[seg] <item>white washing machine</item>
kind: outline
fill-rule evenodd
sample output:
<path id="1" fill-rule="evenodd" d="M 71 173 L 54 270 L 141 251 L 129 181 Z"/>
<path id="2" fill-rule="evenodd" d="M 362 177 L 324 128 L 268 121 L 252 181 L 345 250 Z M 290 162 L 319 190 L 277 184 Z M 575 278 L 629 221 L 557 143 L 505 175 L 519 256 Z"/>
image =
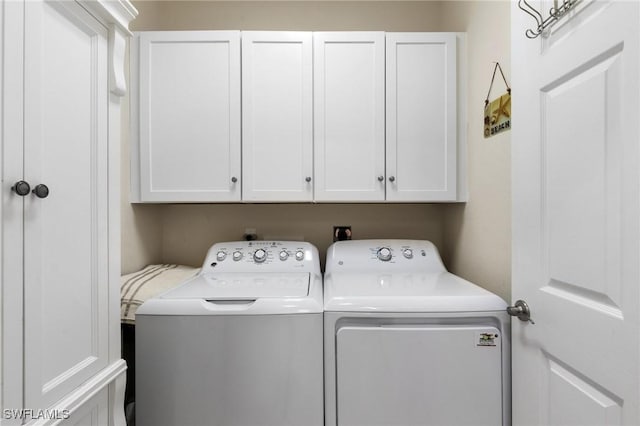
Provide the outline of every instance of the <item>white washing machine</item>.
<path id="1" fill-rule="evenodd" d="M 328 249 L 324 282 L 325 322 L 325 426 L 341 426 L 510 425 L 510 320 L 505 310 L 507 305 L 501 298 L 461 278 L 447 272 L 435 246 L 429 241 L 405 240 L 354 240 L 335 243 Z"/>
<path id="2" fill-rule="evenodd" d="M 244 241 L 214 244 L 209 250 L 201 272 L 177 288 L 144 303 L 136 312 L 136 422 L 142 426 L 318 426 L 323 424 L 323 347 L 322 282 L 317 249 L 313 245 L 303 242 Z"/>

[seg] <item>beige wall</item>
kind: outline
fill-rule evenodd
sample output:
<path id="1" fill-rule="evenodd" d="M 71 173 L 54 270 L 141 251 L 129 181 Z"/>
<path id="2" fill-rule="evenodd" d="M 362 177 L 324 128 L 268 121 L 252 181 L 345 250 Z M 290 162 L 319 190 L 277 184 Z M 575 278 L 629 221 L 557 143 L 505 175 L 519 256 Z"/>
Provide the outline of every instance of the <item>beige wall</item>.
<path id="1" fill-rule="evenodd" d="M 374 30 L 397 31 L 440 31 L 440 3 L 435 1 L 284 1 L 145 1 L 132 1 L 141 14 L 130 26 L 133 31 L 154 30 L 302 30 L 310 31 L 331 30 Z"/>
<path id="2" fill-rule="evenodd" d="M 490 76 L 492 61 L 499 60 L 509 75 L 509 2 L 363 1 L 301 1 L 297 2 L 275 1 L 133 1 L 141 16 L 131 25 L 133 31 L 151 30 L 222 29 L 259 30 L 368 30 L 403 31 L 468 31 L 469 166 L 470 200 L 466 205 L 390 204 L 340 204 L 152 205 L 131 207 L 125 202 L 123 206 L 123 266 L 137 264 L 143 259 L 197 265 L 201 263 L 207 249 L 213 242 L 240 239 L 246 228 L 256 228 L 260 238 L 302 238 L 315 244 L 322 254 L 330 244 L 333 225 L 352 225 L 355 238 L 406 238 L 431 239 L 440 249 L 447 264 L 453 271 L 508 298 L 510 282 L 509 134 L 486 141 L 481 139 L 482 107 Z M 122 181 L 128 189 L 128 176 Z"/>
<path id="3" fill-rule="evenodd" d="M 163 243 L 163 258 L 167 261 L 200 266 L 211 243 L 218 241 L 230 241 L 242 239 L 245 228 L 255 228 L 260 239 L 284 240 L 289 239 L 310 241 L 319 249 L 323 261 L 326 250 L 332 242 L 333 225 L 351 225 L 354 239 L 377 238 L 410 238 L 431 240 L 437 247 L 442 247 L 442 207 L 437 205 L 349 204 L 262 204 L 228 205 L 219 204 L 215 205 L 174 205 L 165 207 L 163 219 L 164 238 Z"/>
<path id="4" fill-rule="evenodd" d="M 495 62 L 499 61 L 509 82 L 510 72 L 510 1 L 446 1 L 443 7 L 443 26 L 452 31 L 466 31 L 468 43 L 468 105 L 467 110 L 468 124 L 467 128 L 469 201 L 464 204 L 446 206 L 444 214 L 444 256 L 451 271 L 481 285 L 510 301 L 511 281 L 511 238 L 510 157 L 511 132 L 506 132 L 488 139 L 483 138 L 483 108 Z M 504 84 L 497 75 L 492 94 L 492 99 L 506 92 Z"/>

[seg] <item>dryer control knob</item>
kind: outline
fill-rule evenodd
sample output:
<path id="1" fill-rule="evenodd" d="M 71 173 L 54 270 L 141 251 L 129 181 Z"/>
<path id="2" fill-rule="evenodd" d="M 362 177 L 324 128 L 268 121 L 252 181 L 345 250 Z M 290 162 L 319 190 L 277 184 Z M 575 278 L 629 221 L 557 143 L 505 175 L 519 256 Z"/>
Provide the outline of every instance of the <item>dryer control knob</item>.
<path id="1" fill-rule="evenodd" d="M 226 256 L 227 256 L 226 252 L 222 251 L 218 251 L 216 255 L 216 259 L 219 261 L 221 261 L 225 260 Z"/>
<path id="2" fill-rule="evenodd" d="M 407 248 L 403 250 L 403 254 L 405 258 L 409 259 L 413 258 L 413 253 L 412 249 L 408 248 Z"/>
<path id="3" fill-rule="evenodd" d="M 267 256 L 267 254 L 265 250 L 263 249 L 258 249 L 254 252 L 253 257 L 255 262 L 260 263 L 264 262 L 266 260 Z"/>
<path id="4" fill-rule="evenodd" d="M 302 261 L 304 258 L 304 252 L 300 250 L 298 250 L 295 255 L 296 260 L 298 261 Z"/>
<path id="5" fill-rule="evenodd" d="M 377 255 L 378 259 L 382 261 L 387 261 L 391 260 L 392 256 L 391 251 L 388 247 L 383 247 L 378 250 Z"/>
<path id="6" fill-rule="evenodd" d="M 242 259 L 243 255 L 241 251 L 234 251 L 233 256 L 232 256 L 234 261 L 238 261 Z"/>
<path id="7" fill-rule="evenodd" d="M 283 261 L 287 260 L 289 256 L 288 252 L 286 250 L 282 250 L 281 252 L 280 250 L 279 257 L 281 261 Z"/>

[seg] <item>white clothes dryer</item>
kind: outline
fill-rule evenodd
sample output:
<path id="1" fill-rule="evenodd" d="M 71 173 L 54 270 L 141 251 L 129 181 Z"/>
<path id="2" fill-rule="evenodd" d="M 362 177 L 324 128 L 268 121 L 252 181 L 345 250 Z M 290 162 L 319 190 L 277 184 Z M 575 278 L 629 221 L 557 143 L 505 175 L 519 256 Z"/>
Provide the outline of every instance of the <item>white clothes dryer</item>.
<path id="1" fill-rule="evenodd" d="M 325 334 L 325 425 L 331 426 L 488 425 L 510 425 L 510 319 L 506 312 L 507 304 L 498 296 L 446 271 L 436 248 L 431 242 L 414 240 L 354 240 L 335 243 L 328 249 L 324 282 Z"/>
<path id="2" fill-rule="evenodd" d="M 323 348 L 322 282 L 317 249 L 309 243 L 273 241 L 215 243 L 209 250 L 201 272 L 180 286 L 144 303 L 136 312 L 136 422 L 142 426 L 287 426 L 319 426 L 323 424 Z"/>

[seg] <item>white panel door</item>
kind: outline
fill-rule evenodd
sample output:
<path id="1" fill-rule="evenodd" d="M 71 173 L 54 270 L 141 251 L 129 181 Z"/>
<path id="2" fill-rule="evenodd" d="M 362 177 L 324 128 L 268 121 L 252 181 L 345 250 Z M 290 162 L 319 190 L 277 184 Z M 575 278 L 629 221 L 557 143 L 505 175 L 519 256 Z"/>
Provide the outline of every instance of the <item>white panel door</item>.
<path id="1" fill-rule="evenodd" d="M 242 153 L 243 175 L 242 183 L 243 201 L 311 201 L 313 197 L 313 179 L 312 50 L 312 32 L 255 32 L 242 32 Z"/>
<path id="2" fill-rule="evenodd" d="M 50 193 L 45 199 L 30 195 L 25 196 L 24 230 L 24 314 L 25 407 L 46 408 L 106 366 L 108 362 L 108 264 L 102 260 L 109 258 L 108 199 L 108 79 L 107 75 L 108 61 L 107 29 L 75 2 L 52 2 L 34 1 L 25 3 L 24 150 L 24 175 L 34 188 L 41 183 L 48 186 Z"/>
<path id="3" fill-rule="evenodd" d="M 512 322 L 513 362 L 513 424 L 519 425 L 640 425 L 639 403 L 640 297 L 640 190 L 639 131 L 640 69 L 639 65 L 640 11 L 638 2 L 584 0 L 568 15 L 555 25 L 547 36 L 529 41 L 523 32 L 535 22 L 512 3 L 512 46 L 515 125 L 512 130 L 513 210 L 513 299 L 523 299 L 529 304 L 534 324 L 516 320 Z M 539 10 L 548 11 L 552 2 L 532 2 Z"/>
<path id="4" fill-rule="evenodd" d="M 386 33 L 386 196 L 387 201 L 455 201 L 457 196 L 456 185 L 457 165 L 456 148 L 457 144 L 456 35 L 449 33 Z"/>
<path id="5" fill-rule="evenodd" d="M 384 124 L 385 45 L 383 32 L 314 32 L 314 133 L 315 201 L 381 201 L 385 199 Z"/>
<path id="6" fill-rule="evenodd" d="M 240 33 L 236 31 L 165 31 L 161 32 L 142 32 L 139 36 L 139 116 L 141 202 L 176 202 L 239 201 L 240 196 Z"/>

